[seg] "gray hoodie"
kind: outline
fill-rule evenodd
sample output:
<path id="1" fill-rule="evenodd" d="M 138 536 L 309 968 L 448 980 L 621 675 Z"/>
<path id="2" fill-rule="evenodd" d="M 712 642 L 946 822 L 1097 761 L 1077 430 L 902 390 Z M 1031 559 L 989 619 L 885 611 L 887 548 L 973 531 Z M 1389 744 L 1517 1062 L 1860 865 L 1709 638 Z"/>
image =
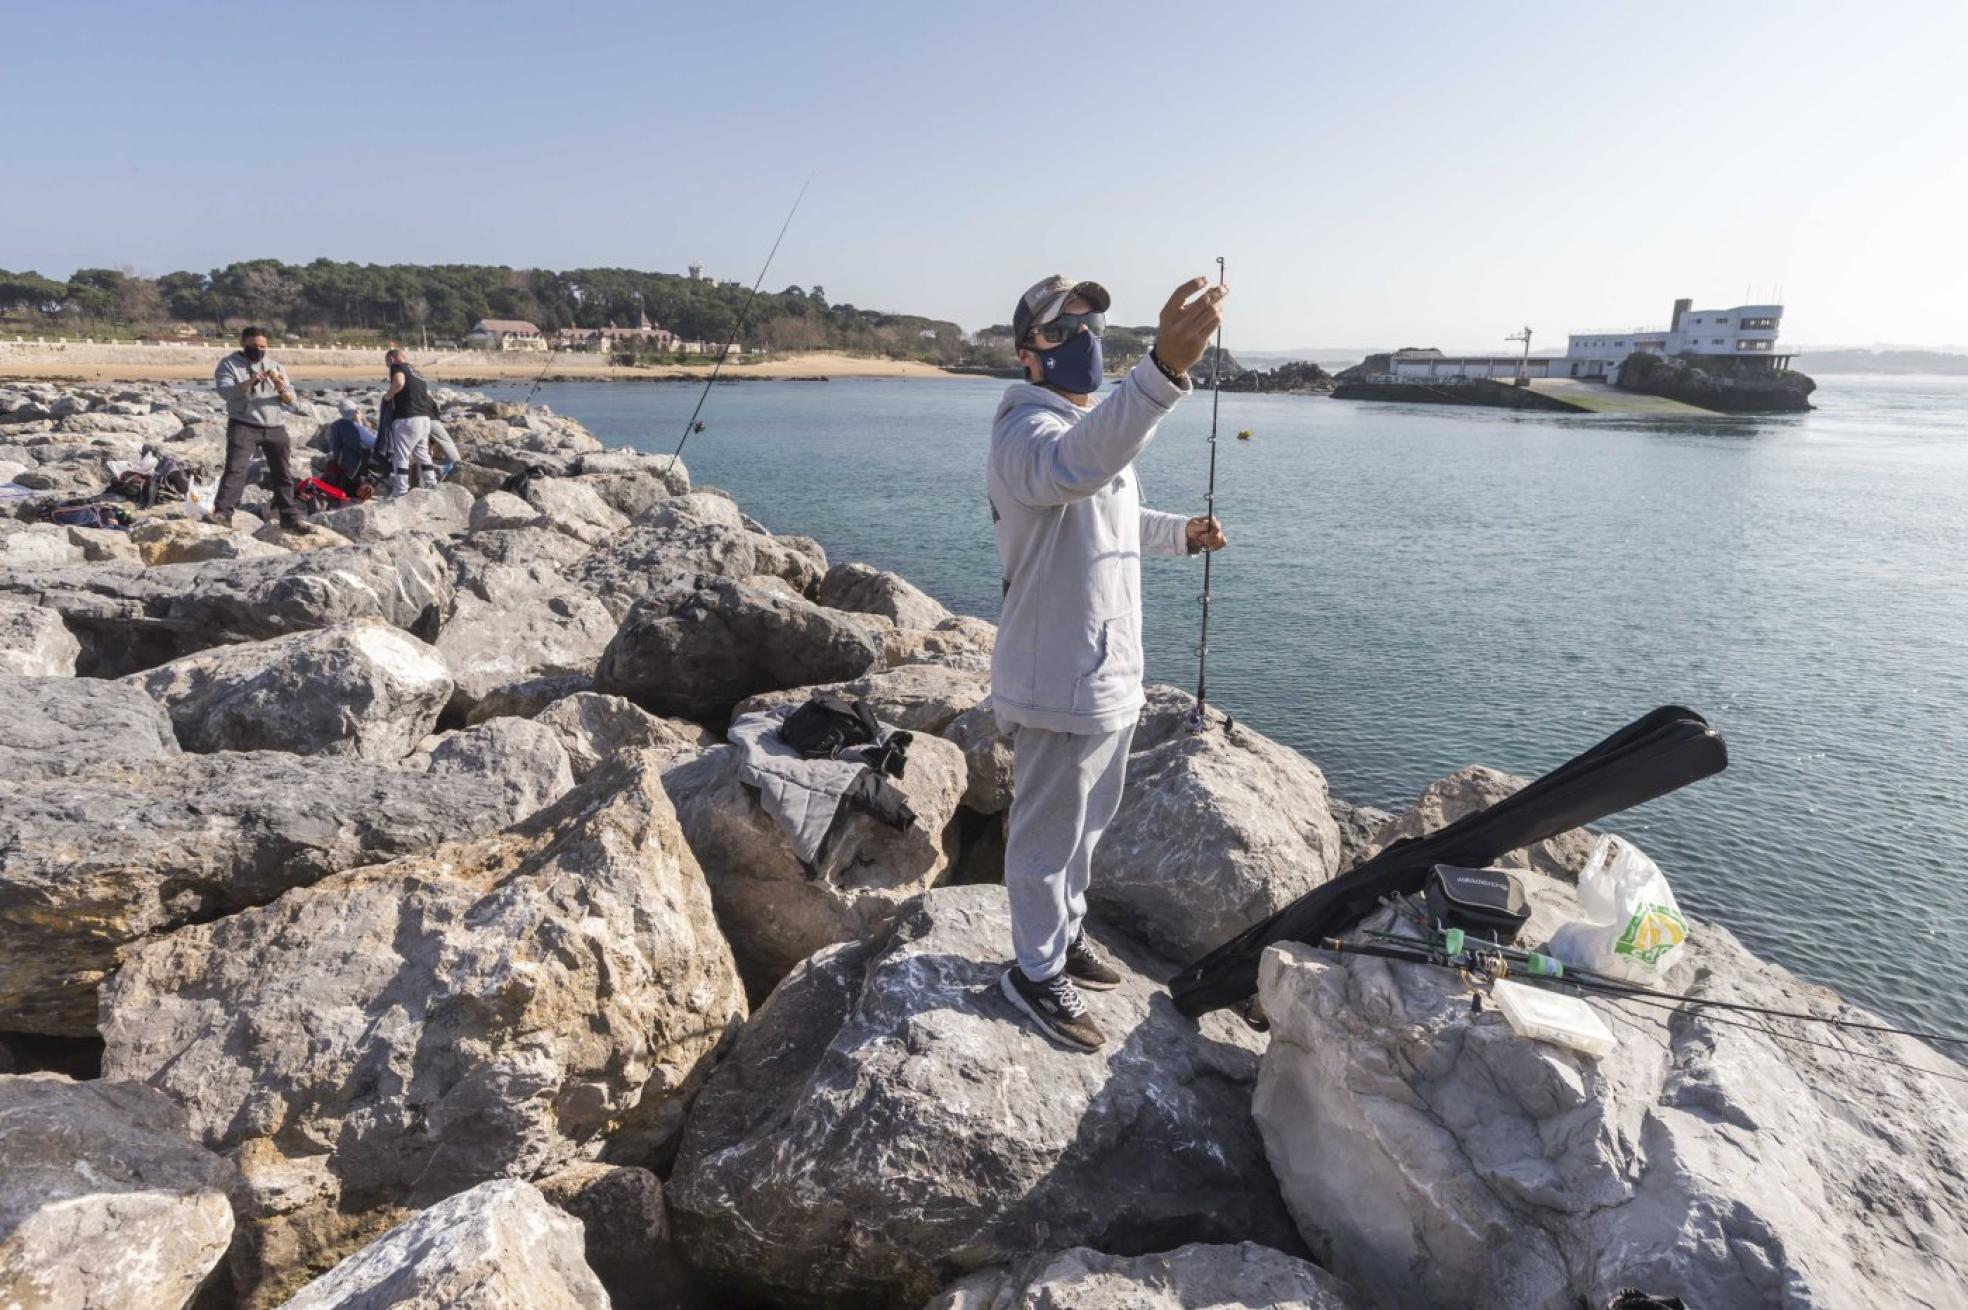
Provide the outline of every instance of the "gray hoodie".
<path id="1" fill-rule="evenodd" d="M 266 370 L 292 388 L 282 367 L 268 356 L 256 364 L 248 360 L 242 352 L 235 351 L 220 362 L 214 373 L 214 388 L 225 401 L 229 419 L 264 428 L 284 427 L 285 418 L 277 388 L 272 381 L 263 381 L 248 390 L 246 383 L 255 371 Z"/>
<path id="2" fill-rule="evenodd" d="M 1045 387 L 1025 382 L 1009 387 L 996 413 L 986 477 L 1006 590 L 992 666 L 992 705 L 999 722 L 1087 734 L 1116 731 L 1133 721 L 1143 704 L 1139 559 L 1142 554 L 1186 555 L 1186 517 L 1144 508 L 1133 460 L 1150 443 L 1161 420 L 1186 392 L 1145 358 L 1094 406 L 1081 408 Z"/>

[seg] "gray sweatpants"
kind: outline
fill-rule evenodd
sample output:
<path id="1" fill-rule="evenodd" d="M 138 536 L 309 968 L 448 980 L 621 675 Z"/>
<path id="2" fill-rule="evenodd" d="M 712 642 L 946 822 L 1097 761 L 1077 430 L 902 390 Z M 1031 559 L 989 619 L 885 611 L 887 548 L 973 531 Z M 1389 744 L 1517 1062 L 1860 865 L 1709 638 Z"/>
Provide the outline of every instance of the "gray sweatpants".
<path id="1" fill-rule="evenodd" d="M 1014 782 L 1005 865 L 1016 960 L 1028 978 L 1041 982 L 1063 970 L 1068 946 L 1078 932 L 1086 912 L 1086 896 L 1095 848 L 1118 809 L 1123 790 L 1127 755 L 1135 726 L 1131 724 L 1118 732 L 1094 735 L 1062 733 L 1013 724 Z"/>

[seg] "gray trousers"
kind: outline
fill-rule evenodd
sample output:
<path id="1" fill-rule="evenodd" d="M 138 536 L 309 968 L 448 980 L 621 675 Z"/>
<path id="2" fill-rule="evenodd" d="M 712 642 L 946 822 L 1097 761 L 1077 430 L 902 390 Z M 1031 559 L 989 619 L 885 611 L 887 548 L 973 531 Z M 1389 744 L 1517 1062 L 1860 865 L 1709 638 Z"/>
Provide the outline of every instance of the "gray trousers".
<path id="1" fill-rule="evenodd" d="M 389 449 L 392 461 L 391 494 L 402 495 L 410 489 L 413 470 L 419 487 L 437 486 L 436 472 L 431 460 L 429 444 L 432 420 L 426 416 L 393 419 L 391 426 Z"/>
<path id="2" fill-rule="evenodd" d="M 1126 760 L 1135 725 L 1131 724 L 1118 732 L 1091 735 L 1065 733 L 1013 725 L 1014 793 L 1009 815 L 1005 875 L 1012 919 L 1013 945 L 1018 965 L 1034 982 L 1049 979 L 1064 969 L 1067 948 L 1082 926 L 1094 850 L 1118 809 L 1125 779 Z"/>

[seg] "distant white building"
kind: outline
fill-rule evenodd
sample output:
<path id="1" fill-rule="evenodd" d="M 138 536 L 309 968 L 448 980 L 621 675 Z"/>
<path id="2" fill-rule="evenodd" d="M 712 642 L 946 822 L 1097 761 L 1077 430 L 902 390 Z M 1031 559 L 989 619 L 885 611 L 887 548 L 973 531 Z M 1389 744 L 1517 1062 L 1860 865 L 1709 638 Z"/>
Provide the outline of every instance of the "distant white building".
<path id="1" fill-rule="evenodd" d="M 1775 304 L 1741 305 L 1725 309 L 1694 309 L 1692 299 L 1676 300 L 1669 327 L 1595 331 L 1570 334 L 1563 370 L 1549 375 L 1616 381 L 1619 364 L 1636 351 L 1666 356 L 1750 361 L 1772 368 L 1787 368 L 1792 357 L 1778 345 L 1783 306 Z"/>
<path id="2" fill-rule="evenodd" d="M 1694 310 L 1690 299 L 1676 300 L 1669 327 L 1571 333 L 1565 356 L 1532 356 L 1526 361 L 1520 353 L 1505 352 L 1489 355 L 1447 355 L 1437 349 L 1396 351 L 1389 362 L 1391 375 L 1408 381 L 1462 377 L 1513 380 L 1521 368 L 1531 379 L 1570 377 L 1615 383 L 1620 365 L 1633 352 L 1714 360 L 1750 361 L 1772 368 L 1787 368 L 1792 357 L 1777 344 L 1784 306 L 1771 304 L 1745 305 L 1724 309 Z"/>
<path id="3" fill-rule="evenodd" d="M 545 351 L 550 346 L 536 324 L 521 320 L 483 319 L 476 322 L 465 338 L 465 343 L 469 348 L 507 351 L 514 350 Z"/>

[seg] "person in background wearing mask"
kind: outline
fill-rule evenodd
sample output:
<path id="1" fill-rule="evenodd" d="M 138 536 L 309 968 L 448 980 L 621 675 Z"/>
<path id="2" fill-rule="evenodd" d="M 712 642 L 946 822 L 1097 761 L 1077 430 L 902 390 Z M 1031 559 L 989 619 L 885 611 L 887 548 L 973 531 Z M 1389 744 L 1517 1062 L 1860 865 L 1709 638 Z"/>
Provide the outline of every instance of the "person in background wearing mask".
<path id="1" fill-rule="evenodd" d="M 1078 990 L 1114 988 L 1121 975 L 1085 935 L 1086 896 L 1094 850 L 1120 804 L 1129 745 L 1143 704 L 1139 561 L 1143 553 L 1181 557 L 1226 545 L 1217 520 L 1146 509 L 1133 465 L 1173 406 L 1192 389 L 1188 377 L 1220 323 L 1225 290 L 1199 277 L 1177 288 L 1163 308 L 1155 348 L 1096 404 L 1103 379 L 1101 340 L 1111 296 L 1101 285 L 1054 276 L 1028 289 L 1014 309 L 1013 336 L 1028 380 L 1009 387 L 996 412 L 987 464 L 987 485 L 1001 565 L 1004 600 L 992 667 L 992 710 L 1014 745 L 1014 782 L 1005 863 L 1015 961 L 1000 978 L 1003 994 L 1056 1040 L 1081 1049 L 1096 1050 L 1105 1040 Z"/>
<path id="2" fill-rule="evenodd" d="M 331 425 L 327 434 L 328 467 L 324 471 L 324 479 L 342 491 L 353 494 L 357 486 L 365 464 L 378 438 L 376 433 L 362 424 L 360 407 L 354 399 L 344 398 L 340 403 L 341 418 Z"/>
<path id="3" fill-rule="evenodd" d="M 392 463 L 391 494 L 400 495 L 408 491 L 413 468 L 419 486 L 435 486 L 437 481 L 436 470 L 431 462 L 429 445 L 431 424 L 439 412 L 424 379 L 410 364 L 404 351 L 393 347 L 385 354 L 389 370 L 389 383 L 384 400 L 390 416 L 387 432 Z"/>
<path id="4" fill-rule="evenodd" d="M 254 453 L 264 452 L 268 481 L 283 531 L 308 532 L 295 496 L 290 460 L 290 443 L 281 407 L 296 400 L 283 366 L 267 357 L 267 334 L 259 327 L 246 327 L 241 334 L 241 349 L 223 359 L 214 371 L 214 388 L 225 401 L 228 417 L 224 468 L 209 521 L 229 527 L 245 488 Z"/>

